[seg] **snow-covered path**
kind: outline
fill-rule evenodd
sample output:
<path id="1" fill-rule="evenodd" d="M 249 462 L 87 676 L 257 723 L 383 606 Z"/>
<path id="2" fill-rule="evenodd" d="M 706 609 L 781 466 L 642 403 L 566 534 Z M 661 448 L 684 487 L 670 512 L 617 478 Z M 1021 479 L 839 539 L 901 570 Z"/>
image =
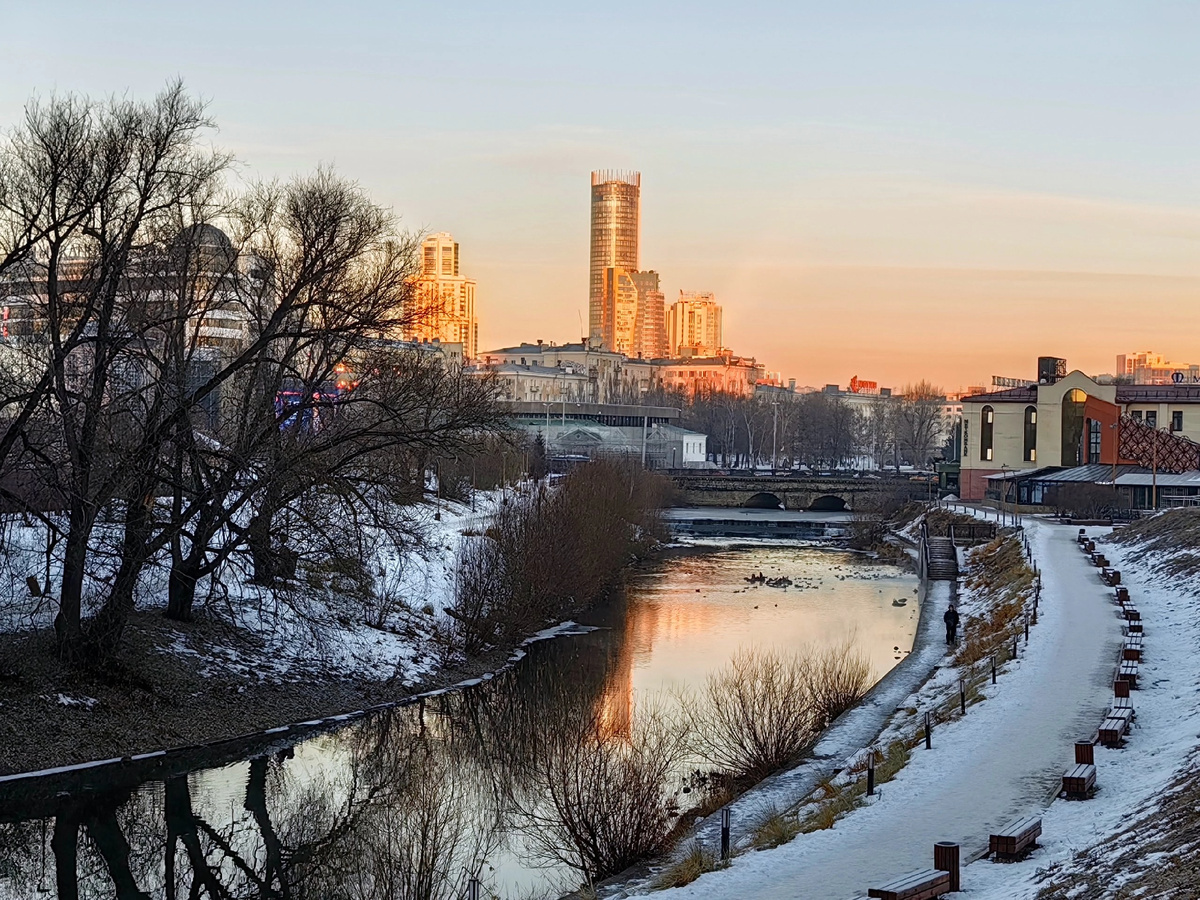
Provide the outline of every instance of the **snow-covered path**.
<path id="1" fill-rule="evenodd" d="M 972 708 L 966 717 L 935 729 L 932 751 L 916 750 L 909 765 L 884 789 L 875 804 L 855 812 L 829 830 L 802 836 L 776 850 L 744 854 L 728 869 L 708 874 L 678 892 L 678 896 L 704 898 L 788 898 L 819 895 L 834 900 L 865 895 L 866 890 L 911 870 L 930 867 L 934 842 L 947 840 L 960 842 L 966 860 L 986 849 L 988 833 L 1015 817 L 1042 811 L 1057 792 L 1062 771 L 1073 759 L 1073 741 L 1091 737 L 1110 701 L 1114 667 L 1121 643 L 1121 629 L 1105 589 L 1075 543 L 1075 529 L 1030 519 L 1026 525 L 1044 578 L 1040 620 L 1021 659 L 989 690 L 987 701 Z"/>

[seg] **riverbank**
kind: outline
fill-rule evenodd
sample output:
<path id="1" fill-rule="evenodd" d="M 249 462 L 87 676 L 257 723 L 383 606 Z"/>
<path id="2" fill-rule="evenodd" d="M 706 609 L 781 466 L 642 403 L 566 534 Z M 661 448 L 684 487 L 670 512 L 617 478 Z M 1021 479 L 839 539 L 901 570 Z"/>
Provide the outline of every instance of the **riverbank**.
<path id="1" fill-rule="evenodd" d="M 263 654 L 262 640 L 219 621 L 204 620 L 184 625 L 166 620 L 157 612 L 136 613 L 129 623 L 128 646 L 104 671 L 71 671 L 59 665 L 52 632 L 0 636 L 0 659 L 6 660 L 0 675 L 0 776 L 223 741 L 278 727 L 362 709 L 482 676 L 505 665 L 515 648 L 497 649 L 469 659 L 455 659 L 431 668 L 431 675 L 417 683 L 405 683 L 397 676 L 378 678 L 334 674 L 319 666 L 294 667 L 284 676 L 256 669 L 252 662 Z"/>

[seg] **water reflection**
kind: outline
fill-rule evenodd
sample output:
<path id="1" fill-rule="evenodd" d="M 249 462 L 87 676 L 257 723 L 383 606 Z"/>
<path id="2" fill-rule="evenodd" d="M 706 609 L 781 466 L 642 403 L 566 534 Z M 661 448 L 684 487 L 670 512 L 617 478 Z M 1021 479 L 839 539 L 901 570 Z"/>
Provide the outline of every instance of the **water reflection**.
<path id="1" fill-rule="evenodd" d="M 837 641 L 852 629 L 880 675 L 894 664 L 898 647 L 909 648 L 916 621 L 915 599 L 897 607 L 892 602 L 911 596 L 915 580 L 895 569 L 862 564 L 849 555 L 811 551 L 759 549 L 676 555 L 633 579 L 626 596 L 590 618 L 602 630 L 533 646 L 524 663 L 477 687 L 371 717 L 284 750 L 125 789 L 98 784 L 87 793 L 43 800 L 35 815 L 27 797 L 0 794 L 0 897 L 127 898 L 382 898 L 440 900 L 464 896 L 468 879 L 479 877 L 487 897 L 526 897 L 550 894 L 579 880 L 547 847 L 547 835 L 530 827 L 556 802 L 547 779 L 560 776 L 572 740 L 587 741 L 591 730 L 633 749 L 640 715 L 649 698 L 670 705 L 678 688 L 698 684 L 742 646 L 754 643 L 785 646 Z M 793 581 L 787 590 L 750 586 L 744 577 L 761 569 L 767 575 L 787 574 Z M 613 764 L 593 754 L 593 766 Z"/>

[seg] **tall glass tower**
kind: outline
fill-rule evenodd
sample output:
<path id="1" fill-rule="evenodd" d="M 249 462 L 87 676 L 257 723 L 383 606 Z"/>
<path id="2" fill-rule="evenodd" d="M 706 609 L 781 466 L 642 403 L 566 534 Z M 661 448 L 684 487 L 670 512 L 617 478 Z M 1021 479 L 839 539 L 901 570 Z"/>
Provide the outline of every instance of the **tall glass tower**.
<path id="1" fill-rule="evenodd" d="M 640 173 L 604 170 L 591 172 L 591 241 L 589 315 L 589 338 L 609 349 L 615 349 L 616 310 L 611 302 L 606 304 L 605 270 L 616 267 L 632 273 L 638 270 L 639 213 L 640 205 Z"/>

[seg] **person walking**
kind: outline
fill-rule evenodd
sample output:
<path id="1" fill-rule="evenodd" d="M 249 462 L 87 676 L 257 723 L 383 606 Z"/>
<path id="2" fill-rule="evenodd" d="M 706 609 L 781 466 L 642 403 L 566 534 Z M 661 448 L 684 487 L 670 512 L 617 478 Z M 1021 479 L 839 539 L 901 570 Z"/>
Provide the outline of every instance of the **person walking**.
<path id="1" fill-rule="evenodd" d="M 951 605 L 947 610 L 943 617 L 944 622 L 946 626 L 946 643 L 951 645 L 956 643 L 957 637 L 957 630 L 960 619 L 959 614 L 955 606 Z"/>

